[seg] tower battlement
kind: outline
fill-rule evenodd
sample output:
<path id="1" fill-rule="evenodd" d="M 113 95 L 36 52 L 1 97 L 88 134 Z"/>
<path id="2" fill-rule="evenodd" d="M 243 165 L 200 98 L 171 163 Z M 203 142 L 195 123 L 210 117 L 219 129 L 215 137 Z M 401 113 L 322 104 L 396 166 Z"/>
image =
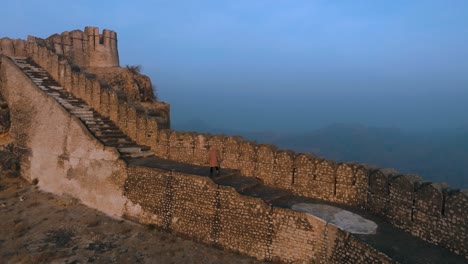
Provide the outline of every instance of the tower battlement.
<path id="1" fill-rule="evenodd" d="M 42 39 L 28 35 L 28 41 L 42 43 L 55 50 L 55 53 L 59 55 L 63 55 L 71 59 L 72 62 L 82 67 L 114 67 L 119 66 L 119 60 L 117 44 L 117 33 L 111 30 L 104 29 L 100 35 L 98 27 L 87 26 L 83 31 L 79 30 L 67 31 L 57 34 L 52 35 L 46 39 Z"/>

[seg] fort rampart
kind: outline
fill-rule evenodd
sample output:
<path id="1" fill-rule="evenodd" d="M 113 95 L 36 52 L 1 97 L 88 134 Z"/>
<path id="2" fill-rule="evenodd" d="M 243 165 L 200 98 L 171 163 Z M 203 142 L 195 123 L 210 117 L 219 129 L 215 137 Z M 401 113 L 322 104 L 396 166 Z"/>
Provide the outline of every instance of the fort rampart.
<path id="1" fill-rule="evenodd" d="M 468 193 L 438 184 L 426 182 L 413 175 L 389 174 L 385 170 L 354 163 L 338 163 L 310 155 L 281 150 L 269 145 L 258 144 L 236 137 L 183 132 L 168 130 L 167 121 L 159 115 L 152 116 L 142 107 L 124 100 L 116 93 L 101 86 L 99 80 L 91 78 L 84 73 L 75 71 L 69 61 L 64 58 L 68 52 L 58 52 L 59 48 L 52 50 L 30 38 L 26 41 L 2 39 L 0 43 L 4 55 L 30 57 L 49 72 L 66 90 L 85 101 L 102 115 L 110 118 L 128 135 L 140 144 L 148 145 L 159 157 L 196 165 L 205 165 L 209 146 L 218 146 L 223 161 L 222 167 L 240 170 L 244 175 L 259 178 L 267 185 L 289 190 L 294 194 L 362 208 L 386 219 L 394 225 L 429 242 L 445 247 L 458 254 L 468 257 Z M 326 240 L 332 243 L 347 240 L 344 247 L 353 247 L 357 242 L 346 233 L 301 213 L 271 208 L 263 202 L 240 196 L 228 188 L 217 186 L 205 178 L 185 177 L 176 173 L 168 175 L 156 170 L 146 171 L 140 168 L 129 167 L 124 192 L 133 205 L 125 209 L 127 215 L 148 223 L 156 223 L 183 235 L 194 236 L 197 240 L 226 247 L 244 253 L 267 259 L 274 259 L 282 249 L 274 247 L 282 237 L 296 237 L 310 246 L 308 254 L 321 258 L 332 248 L 345 250 L 341 244 L 327 244 L 322 241 L 318 247 L 308 236 L 315 232 L 314 238 L 334 235 L 334 239 Z M 258 240 L 248 241 L 252 238 L 230 237 L 222 232 L 231 232 L 237 236 L 242 236 L 236 228 L 258 230 Z M 244 213 L 234 213 L 239 203 L 253 209 Z M 250 252 L 254 245 L 262 249 L 260 253 Z M 190 196 L 203 190 L 206 196 Z M 287 260 L 299 259 L 299 256 L 281 257 Z M 154 199 L 165 201 L 158 208 Z M 202 222 L 198 227 L 192 226 L 195 221 Z M 232 222 L 244 226 L 230 226 Z M 285 224 L 292 219 L 297 222 Z M 216 225 L 226 225 L 221 229 Z"/>
<path id="2" fill-rule="evenodd" d="M 204 243 L 217 246 L 265 260 L 300 263 L 305 261 L 315 263 L 393 263 L 391 259 L 348 233 L 320 219 L 302 212 L 270 206 L 260 199 L 240 195 L 231 187 L 217 185 L 210 178 L 176 172 L 170 172 L 133 166 L 128 166 L 128 178 L 125 183 L 125 195 L 129 200 L 126 207 L 126 217 L 133 218 L 144 223 L 155 224 L 182 236 L 188 237 Z"/>
<path id="3" fill-rule="evenodd" d="M 169 231 L 201 242 L 235 251 L 255 257 L 259 259 L 286 262 L 342 263 L 347 261 L 354 263 L 394 263 L 389 257 L 345 231 L 314 216 L 305 213 L 270 206 L 260 199 L 242 196 L 232 187 L 220 186 L 207 177 L 129 165 L 119 158 L 119 154 L 115 148 L 105 146 L 94 137 L 77 117 L 70 113 L 51 96 L 41 90 L 7 57 L 0 55 L 0 90 L 11 110 L 11 125 L 10 132 L 15 140 L 15 151 L 21 159 L 21 175 L 30 181 L 37 180 L 39 187 L 43 190 L 80 199 L 83 203 L 113 216 L 129 218 L 147 224 L 155 224 Z"/>

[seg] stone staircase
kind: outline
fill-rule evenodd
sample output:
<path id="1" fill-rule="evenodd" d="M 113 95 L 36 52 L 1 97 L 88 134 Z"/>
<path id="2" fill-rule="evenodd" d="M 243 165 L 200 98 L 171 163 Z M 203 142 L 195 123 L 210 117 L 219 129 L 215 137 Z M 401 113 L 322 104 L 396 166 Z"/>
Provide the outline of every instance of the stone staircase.
<path id="1" fill-rule="evenodd" d="M 92 134 L 105 146 L 115 147 L 120 153 L 122 158 L 128 159 L 146 157 L 155 155 L 148 146 L 139 145 L 119 129 L 111 120 L 100 115 L 91 107 L 82 100 L 73 96 L 62 87 L 51 77 L 49 73 L 42 68 L 29 58 L 19 57 L 10 57 L 15 64 L 37 85 L 37 87 L 52 97 L 70 113 L 80 119 Z"/>

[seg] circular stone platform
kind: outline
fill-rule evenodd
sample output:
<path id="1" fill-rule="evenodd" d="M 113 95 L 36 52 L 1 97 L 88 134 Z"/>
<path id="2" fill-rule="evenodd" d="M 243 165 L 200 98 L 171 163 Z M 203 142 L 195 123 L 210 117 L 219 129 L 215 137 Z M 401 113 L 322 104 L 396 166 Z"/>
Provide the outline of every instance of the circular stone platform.
<path id="1" fill-rule="evenodd" d="M 320 204 L 303 203 L 294 204 L 291 208 L 294 210 L 304 212 L 324 220 L 327 222 L 331 223 L 348 232 L 355 234 L 376 234 L 377 229 L 378 225 L 374 222 L 349 211 L 336 207 L 328 205 Z"/>

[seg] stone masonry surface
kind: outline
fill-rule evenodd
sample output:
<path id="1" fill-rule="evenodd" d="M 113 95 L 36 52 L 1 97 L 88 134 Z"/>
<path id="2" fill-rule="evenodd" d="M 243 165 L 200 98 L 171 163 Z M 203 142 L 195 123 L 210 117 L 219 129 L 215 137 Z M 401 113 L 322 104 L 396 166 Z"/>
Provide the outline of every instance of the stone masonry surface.
<path id="1" fill-rule="evenodd" d="M 154 153 L 161 158 L 194 165 L 205 165 L 208 146 L 216 146 L 220 151 L 223 169 L 231 169 L 242 178 L 225 178 L 225 183 L 236 182 L 237 186 L 225 188 L 221 178 L 219 186 L 206 179 L 197 177 L 190 173 L 171 173 L 157 168 L 147 169 L 129 166 L 119 179 L 115 190 L 122 189 L 125 197 L 115 191 L 107 192 L 125 201 L 125 206 L 110 212 L 117 215 L 124 214 L 143 222 L 151 222 L 185 236 L 189 236 L 201 242 L 220 246 L 262 259 L 290 262 L 308 260 L 319 262 L 358 262 L 373 261 L 390 262 L 389 257 L 363 242 L 373 239 L 355 237 L 305 214 L 271 206 L 273 201 L 293 196 L 308 198 L 364 210 L 417 237 L 468 258 L 467 228 L 468 224 L 468 196 L 465 190 L 452 189 L 440 184 L 428 183 L 413 175 L 389 174 L 384 170 L 353 163 L 338 163 L 313 156 L 280 150 L 270 145 L 259 145 L 241 138 L 174 131 L 168 130 L 169 121 L 150 115 L 138 106 L 121 100 L 115 92 L 107 90 L 97 80 L 72 70 L 72 66 L 64 57 L 73 56 L 63 52 L 48 49 L 33 38 L 26 40 L 0 39 L 0 54 L 17 57 L 30 57 L 17 59 L 17 64 L 35 86 L 45 92 L 83 122 L 92 136 L 98 139 L 97 143 L 113 147 L 122 141 L 136 147 L 119 150 L 124 155 L 136 152 Z M 23 149 L 22 171 L 27 172 L 29 167 L 34 167 L 30 145 L 34 143 L 26 131 L 17 130 L 16 140 Z M 25 114 L 27 109 L 11 113 L 18 122 L 35 124 Z M 4 80 L 19 78 L 17 71 L 2 70 Z M 96 203 L 96 198 L 81 198 L 89 205 Z M 240 196 L 238 192 L 250 195 L 258 195 L 262 199 Z M 1 93 L 13 93 L 5 90 L 14 88 L 7 83 Z M 70 193 L 79 197 L 76 190 L 69 189 Z M 241 231 L 256 230 L 254 235 Z M 26 100 L 13 103 L 28 105 Z M 119 185 L 125 177 L 125 186 Z"/>

